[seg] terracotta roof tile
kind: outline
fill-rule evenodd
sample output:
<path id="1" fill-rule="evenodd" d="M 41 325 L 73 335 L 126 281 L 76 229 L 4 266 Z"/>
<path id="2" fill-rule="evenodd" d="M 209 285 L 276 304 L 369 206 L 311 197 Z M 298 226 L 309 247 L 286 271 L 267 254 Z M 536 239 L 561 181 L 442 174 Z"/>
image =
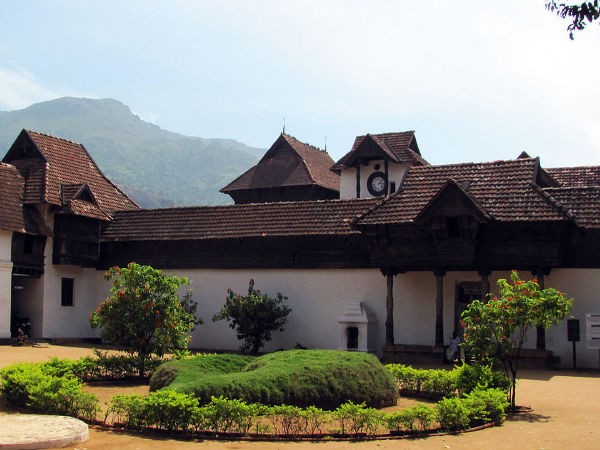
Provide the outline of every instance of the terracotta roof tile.
<path id="1" fill-rule="evenodd" d="M 405 132 L 399 132 L 375 134 L 369 134 L 356 137 L 351 150 L 338 161 L 332 168 L 334 170 L 338 172 L 344 167 L 348 166 L 353 161 L 355 154 L 364 140 L 368 137 L 372 139 L 380 146 L 384 154 L 388 155 L 388 158 L 399 163 L 407 163 L 413 165 L 428 165 L 429 163 L 422 157 L 414 135 L 414 131 L 407 131 Z"/>
<path id="2" fill-rule="evenodd" d="M 561 186 L 570 186 L 574 187 L 591 186 L 600 186 L 600 166 L 588 166 L 586 167 L 570 167 L 545 169 L 555 180 L 559 182 Z"/>
<path id="3" fill-rule="evenodd" d="M 32 203 L 47 202 L 51 204 L 62 206 L 63 202 L 61 196 L 63 185 L 78 184 L 87 184 L 97 201 L 98 207 L 106 214 L 111 214 L 115 211 L 137 209 L 137 205 L 104 175 L 97 166 L 83 145 L 67 140 L 29 130 L 23 130 L 5 157 L 4 162 L 14 163 L 26 177 L 25 203 Z M 17 142 L 28 137 L 39 152 L 38 157 L 24 157 L 17 146 Z"/>
<path id="4" fill-rule="evenodd" d="M 492 219 L 502 221 L 543 221 L 566 220 L 567 217 L 557 204 L 545 194 L 534 182 L 539 169 L 538 159 L 529 158 L 510 161 L 500 161 L 484 163 L 470 163 L 450 165 L 411 167 L 400 190 L 374 207 L 355 222 L 360 225 L 403 223 L 412 223 L 440 190 L 450 180 L 458 182 Z"/>
<path id="5" fill-rule="evenodd" d="M 221 192 L 228 192 L 240 190 L 286 186 L 317 185 L 330 189 L 338 191 L 340 183 L 339 176 L 329 170 L 334 162 L 325 151 L 299 141 L 290 135 L 282 134 L 265 154 L 258 164 L 224 187 Z"/>
<path id="6" fill-rule="evenodd" d="M 221 206 L 188 207 L 118 212 L 101 237 L 103 241 L 141 240 L 197 240 L 254 237 L 312 235 L 349 235 L 359 233 L 351 228 L 350 223 L 357 215 L 375 204 L 377 200 L 367 199 L 365 200 L 334 200 L 249 204 Z"/>
<path id="7" fill-rule="evenodd" d="M 25 231 L 25 222 L 23 214 L 23 202 L 24 180 L 15 166 L 3 163 L 0 163 L 0 229 L 24 233 Z"/>
<path id="8" fill-rule="evenodd" d="M 585 228 L 600 228 L 600 187 L 596 186 L 584 187 L 548 188 L 543 190 L 554 199 L 573 216 L 577 224 Z"/>

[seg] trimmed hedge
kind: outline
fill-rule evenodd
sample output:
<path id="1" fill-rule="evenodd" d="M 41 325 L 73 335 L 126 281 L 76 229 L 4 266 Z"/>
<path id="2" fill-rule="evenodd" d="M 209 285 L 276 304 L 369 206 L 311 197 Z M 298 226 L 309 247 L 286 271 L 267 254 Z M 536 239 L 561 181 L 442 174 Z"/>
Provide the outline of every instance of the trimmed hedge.
<path id="1" fill-rule="evenodd" d="M 436 369 L 418 369 L 401 364 L 389 364 L 385 366 L 395 379 L 400 390 L 403 394 L 422 396 L 432 399 L 440 399 L 465 395 L 476 389 L 499 389 L 507 391 L 510 386 L 510 380 L 502 373 L 485 366 L 464 364 L 457 366 L 452 370 Z"/>
<path id="2" fill-rule="evenodd" d="M 192 394 L 203 404 L 209 403 L 212 397 L 221 397 L 268 405 L 280 405 L 285 404 L 303 407 L 313 406 L 332 410 L 349 400 L 359 404 L 364 403 L 371 408 L 395 404 L 398 397 L 398 389 L 392 377 L 375 356 L 367 353 L 326 350 L 288 350 L 244 360 L 253 357 L 234 355 L 204 355 L 167 363 L 159 368 L 151 380 L 152 389 L 162 388 Z"/>

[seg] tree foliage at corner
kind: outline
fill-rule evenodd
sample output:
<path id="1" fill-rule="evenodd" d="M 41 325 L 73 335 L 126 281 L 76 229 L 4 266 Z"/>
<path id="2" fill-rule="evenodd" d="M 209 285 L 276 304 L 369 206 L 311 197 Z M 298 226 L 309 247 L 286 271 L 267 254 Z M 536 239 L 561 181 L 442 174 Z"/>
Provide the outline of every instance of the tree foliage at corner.
<path id="1" fill-rule="evenodd" d="M 567 28 L 571 40 L 573 40 L 575 31 L 584 29 L 586 25 L 600 19 L 600 0 L 590 1 L 572 4 L 558 3 L 554 0 L 546 2 L 546 7 L 549 11 L 554 12 L 561 18 L 568 18 L 572 21 Z"/>
<path id="2" fill-rule="evenodd" d="M 189 279 L 180 277 L 164 275 L 161 271 L 150 266 L 131 263 L 124 268 L 112 267 L 104 274 L 104 278 L 111 282 L 110 295 L 90 316 L 89 320 L 92 328 L 101 327 L 101 337 L 121 349 L 137 356 L 140 377 L 144 376 L 146 361 L 153 355 L 161 357 L 167 352 L 186 351 L 191 338 L 190 334 L 201 321 L 196 318 L 196 302 L 191 301 L 191 290 L 188 289 L 181 299 L 178 294 L 180 288 L 189 285 Z"/>
<path id="3" fill-rule="evenodd" d="M 225 303 L 221 310 L 213 316 L 212 321 L 227 320 L 230 327 L 236 331 L 237 339 L 244 341 L 240 349 L 256 354 L 262 346 L 271 339 L 272 332 L 278 330 L 283 331 L 291 309 L 283 303 L 288 299 L 280 293 L 274 298 L 254 289 L 254 281 L 250 280 L 248 295 L 242 296 L 228 289 Z"/>
<path id="4" fill-rule="evenodd" d="M 474 300 L 461 315 L 464 329 L 464 347 L 467 353 L 479 363 L 495 366 L 501 365 L 511 382 L 510 400 L 514 409 L 516 397 L 515 392 L 518 369 L 519 358 L 529 330 L 535 327 L 547 328 L 558 323 L 566 318 L 572 305 L 572 299 L 567 299 L 564 294 L 553 288 L 541 289 L 536 279 L 525 281 L 520 279 L 517 271 L 512 271 L 510 282 L 505 279 L 499 279 L 497 283 L 499 294 L 485 302 Z"/>

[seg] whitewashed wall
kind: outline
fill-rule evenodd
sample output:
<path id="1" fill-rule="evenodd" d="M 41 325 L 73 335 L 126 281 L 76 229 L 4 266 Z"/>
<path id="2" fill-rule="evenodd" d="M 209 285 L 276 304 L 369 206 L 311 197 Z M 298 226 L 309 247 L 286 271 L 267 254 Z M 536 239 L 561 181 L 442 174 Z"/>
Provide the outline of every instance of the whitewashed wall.
<path id="1" fill-rule="evenodd" d="M 44 338 L 90 338 L 99 336 L 99 331 L 91 328 L 88 319 L 90 313 L 107 297 L 109 285 L 102 277 L 103 272 L 93 269 L 86 269 L 75 266 L 52 264 L 52 238 L 47 238 L 46 253 L 46 261 L 43 288 L 43 313 L 42 334 Z M 73 306 L 61 306 L 62 277 L 74 278 Z M 37 319 L 32 318 L 32 326 Z"/>
<path id="2" fill-rule="evenodd" d="M 356 169 L 352 167 L 342 170 L 340 182 L 340 199 L 349 199 L 356 198 Z M 370 198 L 372 197 L 367 188 L 367 181 L 369 176 L 376 171 L 374 167 L 376 163 L 380 165 L 379 171 L 384 172 L 384 160 L 375 160 L 369 162 L 369 164 L 360 166 L 361 171 L 360 176 L 361 181 L 360 198 Z M 397 191 L 400 187 L 409 165 L 404 165 L 389 163 L 388 174 L 388 181 L 396 184 Z"/>
<path id="3" fill-rule="evenodd" d="M 204 321 L 193 334 L 191 348 L 217 350 L 238 350 L 240 343 L 226 321 L 212 322 L 212 317 L 224 304 L 228 287 L 241 294 L 246 294 L 250 278 L 255 280 L 255 288 L 274 296 L 279 291 L 288 297 L 288 305 L 293 309 L 284 333 L 275 332 L 265 351 L 293 348 L 297 343 L 309 348 L 338 348 L 340 340 L 339 317 L 350 303 L 361 301 L 377 319 L 376 347 L 379 353 L 385 340 L 385 318 L 386 280 L 376 269 L 330 270 L 198 270 L 164 271 L 189 278 L 198 305 L 198 314 Z M 43 291 L 43 325 L 37 325 L 38 319 L 32 314 L 32 327 L 43 327 L 42 335 L 47 338 L 86 338 L 99 336 L 98 330 L 92 330 L 88 322 L 88 316 L 108 295 L 108 284 L 102 277 L 103 271 L 48 264 L 43 283 L 37 280 Z M 395 342 L 400 344 L 433 345 L 435 340 L 435 311 L 436 279 L 432 272 L 410 272 L 394 276 L 394 314 Z M 546 278 L 546 284 L 565 292 L 576 300 L 572 315 L 581 319 L 582 342 L 578 343 L 578 367 L 598 367 L 599 350 L 587 350 L 585 344 L 585 313 L 600 312 L 600 302 L 597 297 L 600 287 L 600 278 L 595 269 L 556 269 Z M 444 342 L 449 344 L 454 328 L 455 297 L 457 283 L 481 280 L 477 272 L 448 272 L 444 278 Z M 571 367 L 571 343 L 567 342 L 565 321 L 547 331 L 547 348 L 561 358 L 561 367 Z M 74 307 L 60 307 L 61 281 L 62 276 L 74 278 Z M 494 272 L 490 277 L 490 286 L 495 293 L 498 278 L 509 278 L 510 272 Z M 528 338 L 525 348 L 535 348 L 535 331 Z M 528 279 L 532 277 L 530 273 L 522 272 L 520 277 Z"/>
<path id="4" fill-rule="evenodd" d="M 10 338 L 11 305 L 12 283 L 12 268 L 11 255 L 12 235 L 11 231 L 0 230 L 0 339 L 6 339 Z"/>

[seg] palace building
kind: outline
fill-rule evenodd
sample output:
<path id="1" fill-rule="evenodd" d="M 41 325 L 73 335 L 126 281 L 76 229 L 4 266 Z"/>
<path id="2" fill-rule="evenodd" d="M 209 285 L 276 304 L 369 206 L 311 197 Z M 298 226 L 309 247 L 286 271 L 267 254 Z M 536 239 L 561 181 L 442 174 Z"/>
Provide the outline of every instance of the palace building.
<path id="1" fill-rule="evenodd" d="M 536 277 L 542 285 L 555 287 L 576 300 L 571 315 L 581 323 L 577 357 L 578 367 L 598 367 L 597 347 L 585 319 L 600 312 L 600 167 L 542 168 L 540 160 L 523 153 L 513 160 L 439 165 L 430 165 L 421 153 L 413 131 L 358 136 L 349 152 L 335 163 L 326 152 L 282 133 L 258 163 L 221 190 L 233 198 L 235 205 L 142 209 L 102 174 L 82 144 L 23 129 L 0 163 L 0 339 L 10 340 L 12 320 L 29 318 L 32 337 L 48 339 L 97 339 L 98 331 L 90 328 L 87 317 L 108 294 L 108 286 L 102 275 L 105 268 L 134 261 L 189 278 L 203 323 L 194 331 L 191 348 L 234 351 L 240 345 L 226 323 L 208 320 L 223 305 L 228 288 L 244 293 L 251 278 L 263 293 L 287 295 L 292 312 L 284 332 L 275 334 L 265 351 L 296 346 L 371 351 L 391 361 L 442 360 L 444 348 L 460 330 L 459 315 L 469 302 L 494 291 L 497 279 L 506 278 L 514 268 L 525 278 Z M 532 330 L 525 355 L 529 363 L 544 366 L 571 366 L 572 348 L 566 322 L 546 330 Z"/>

